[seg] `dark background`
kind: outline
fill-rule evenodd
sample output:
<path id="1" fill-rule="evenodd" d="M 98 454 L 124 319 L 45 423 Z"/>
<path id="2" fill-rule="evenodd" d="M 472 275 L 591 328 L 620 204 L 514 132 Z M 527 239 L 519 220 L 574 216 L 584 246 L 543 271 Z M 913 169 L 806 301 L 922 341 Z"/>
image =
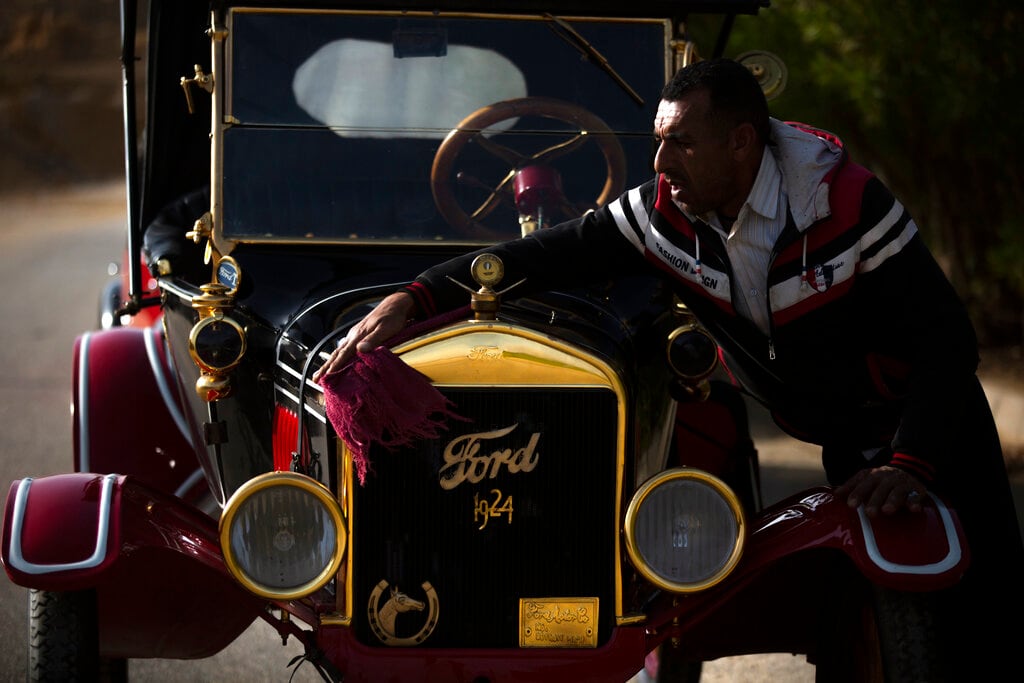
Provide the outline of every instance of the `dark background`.
<path id="1" fill-rule="evenodd" d="M 117 0 L 4 0 L 0 5 L 0 194 L 116 178 L 124 172 L 122 127 L 119 7 Z"/>

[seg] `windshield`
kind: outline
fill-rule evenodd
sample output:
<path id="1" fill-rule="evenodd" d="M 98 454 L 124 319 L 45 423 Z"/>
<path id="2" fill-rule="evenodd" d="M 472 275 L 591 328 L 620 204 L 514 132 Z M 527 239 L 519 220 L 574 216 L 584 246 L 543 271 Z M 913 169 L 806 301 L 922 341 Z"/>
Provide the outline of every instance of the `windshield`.
<path id="1" fill-rule="evenodd" d="M 664 20 L 588 20 L 367 13 L 282 13 L 261 10 L 234 10 L 229 19 L 225 121 L 221 142 L 223 237 L 237 241 L 286 240 L 487 242 L 520 235 L 519 212 L 512 201 L 511 181 L 516 168 L 538 161 L 538 152 L 557 147 L 585 127 L 591 138 L 614 137 L 624 151 L 626 188 L 644 181 L 651 175 L 651 125 L 658 94 L 667 76 L 667 24 Z M 557 167 L 559 186 L 577 213 L 593 206 L 607 177 L 607 145 L 585 142 L 559 153 L 543 152 L 542 164 Z M 456 148 L 451 164 L 438 168 L 436 156 L 451 131 L 473 114 L 500 102 L 522 100 L 532 106 L 512 109 L 507 118 L 488 116 L 479 135 Z M 575 121 L 575 107 L 588 111 L 611 130 Z M 557 100 L 553 117 L 548 109 L 550 99 Z"/>

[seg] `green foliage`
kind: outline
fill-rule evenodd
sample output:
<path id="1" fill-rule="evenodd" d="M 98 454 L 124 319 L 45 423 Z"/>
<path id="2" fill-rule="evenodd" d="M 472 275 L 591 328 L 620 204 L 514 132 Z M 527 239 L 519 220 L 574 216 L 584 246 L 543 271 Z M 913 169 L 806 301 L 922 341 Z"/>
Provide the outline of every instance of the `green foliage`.
<path id="1" fill-rule="evenodd" d="M 931 0 L 926 3 L 903 0 L 773 0 L 772 6 L 755 17 L 739 17 L 726 56 L 735 56 L 749 49 L 766 49 L 784 59 L 789 71 L 787 90 L 771 104 L 775 117 L 799 120 L 837 132 L 845 141 L 854 159 L 874 170 L 909 208 L 923 233 L 971 309 L 984 341 L 1019 343 L 1024 316 L 1024 222 L 1016 209 L 1024 198 L 1024 156 L 1020 123 L 1024 108 L 1024 67 L 1016 43 L 1024 28 L 1024 7 L 998 0 Z M 717 28 L 693 23 L 692 32 L 709 34 Z M 703 46 L 713 46 L 713 35 L 698 38 Z"/>

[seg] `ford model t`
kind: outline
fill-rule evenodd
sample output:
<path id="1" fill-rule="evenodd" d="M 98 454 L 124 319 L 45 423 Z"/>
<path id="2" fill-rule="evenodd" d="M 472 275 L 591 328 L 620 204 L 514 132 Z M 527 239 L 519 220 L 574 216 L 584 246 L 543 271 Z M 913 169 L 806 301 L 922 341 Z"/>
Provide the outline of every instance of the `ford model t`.
<path id="1" fill-rule="evenodd" d="M 329 681 L 625 681 L 645 668 L 661 680 L 693 680 L 704 660 L 757 652 L 805 653 L 823 677 L 871 678 L 930 660 L 927 645 L 901 637 L 924 612 L 923 592 L 955 582 L 967 561 L 955 515 L 935 499 L 917 519 L 874 521 L 836 501 L 827 486 L 804 491 L 766 508 L 760 502 L 757 462 L 738 395 L 717 379 L 715 343 L 656 280 L 641 275 L 523 298 L 501 276 L 501 263 L 484 255 L 465 276 L 466 307 L 444 318 L 420 322 L 389 350 L 403 366 L 439 392 L 457 413 L 438 431 L 399 444 L 343 439 L 312 376 L 347 330 L 385 296 L 434 263 L 584 213 L 651 175 L 651 126 L 660 88 L 675 69 L 702 56 L 686 30 L 694 15 L 718 15 L 720 32 L 707 54 L 723 54 L 734 15 L 759 13 L 767 0 L 361 0 L 337 1 L 123 0 L 128 230 L 125 276 L 103 294 L 103 324 L 74 343 L 73 456 L 68 473 L 13 482 L 4 508 L 3 563 L 11 580 L 30 589 L 31 677 L 54 680 L 126 677 L 131 658 L 208 658 L 260 619 L 304 648 L 307 660 Z M 356 419 L 382 422 L 415 400 L 411 385 L 383 387 L 392 399 Z M 783 72 L 769 54 L 735 54 L 775 90 Z"/>

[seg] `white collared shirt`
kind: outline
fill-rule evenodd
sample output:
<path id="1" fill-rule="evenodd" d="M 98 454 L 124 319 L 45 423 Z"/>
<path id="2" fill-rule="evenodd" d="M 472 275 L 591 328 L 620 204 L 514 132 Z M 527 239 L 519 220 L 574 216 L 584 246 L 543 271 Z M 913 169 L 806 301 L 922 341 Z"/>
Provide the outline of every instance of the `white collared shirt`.
<path id="1" fill-rule="evenodd" d="M 739 314 L 750 320 L 765 334 L 770 334 L 770 327 L 767 294 L 767 275 L 772 249 L 786 223 L 788 198 L 782 184 L 782 177 L 774 157 L 769 148 L 765 147 L 759 170 L 752 188 L 733 225 L 726 231 L 715 211 L 698 217 L 716 230 L 722 237 L 733 272 L 733 304 Z"/>

